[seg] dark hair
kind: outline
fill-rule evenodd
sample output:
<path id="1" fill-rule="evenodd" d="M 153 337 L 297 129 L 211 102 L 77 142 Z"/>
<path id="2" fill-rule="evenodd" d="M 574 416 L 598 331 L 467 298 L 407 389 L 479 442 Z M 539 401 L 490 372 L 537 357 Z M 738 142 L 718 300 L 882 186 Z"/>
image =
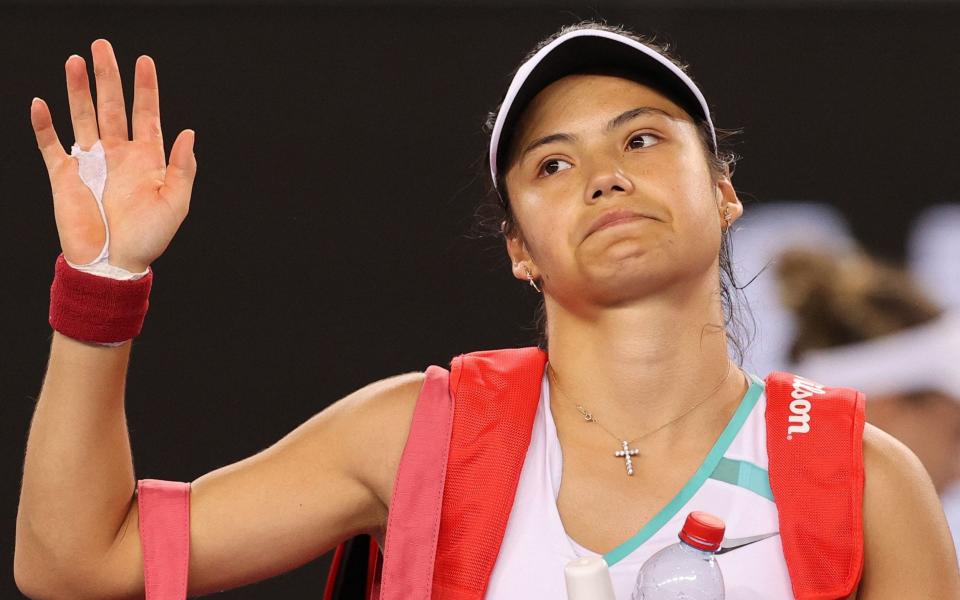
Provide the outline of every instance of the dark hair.
<path id="1" fill-rule="evenodd" d="M 747 307 L 741 293 L 739 302 L 734 299 L 741 288 L 737 286 L 730 258 L 731 242 L 729 230 L 724 232 L 719 253 L 721 303 L 724 311 L 724 322 L 730 343 L 738 361 L 742 363 L 745 351 L 752 333 L 752 326 L 748 332 L 745 317 L 750 317 L 749 310 L 741 311 L 740 305 Z M 483 177 L 488 183 L 488 192 L 477 213 L 479 229 L 482 235 L 502 239 L 523 235 L 512 211 L 505 179 L 505 170 L 497 173 L 497 184 L 495 188 L 489 178 L 490 169 L 489 154 L 485 152 Z M 732 176 L 738 156 L 728 148 L 729 141 L 741 131 L 715 128 L 718 149 L 715 154 L 711 149 L 712 143 L 709 124 L 701 119 L 695 119 L 699 138 L 714 182 L 724 175 Z M 571 31 L 588 28 L 609 31 L 628 37 L 653 48 L 686 73 L 688 67 L 670 52 L 670 44 L 657 42 L 654 37 L 641 35 L 621 26 L 586 20 L 565 26 L 541 41 L 524 57 L 511 75 L 515 74 L 519 67 L 552 41 Z M 539 335 L 537 346 L 545 350 L 547 344 L 545 303 L 541 295 L 535 321 Z M 489 142 L 500 106 L 488 113 L 482 129 Z"/>

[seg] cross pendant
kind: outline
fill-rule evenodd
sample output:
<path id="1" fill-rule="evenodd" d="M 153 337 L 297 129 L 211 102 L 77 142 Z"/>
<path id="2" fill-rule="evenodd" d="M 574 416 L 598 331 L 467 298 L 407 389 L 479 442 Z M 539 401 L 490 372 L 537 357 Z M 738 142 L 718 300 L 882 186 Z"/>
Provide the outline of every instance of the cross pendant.
<path id="1" fill-rule="evenodd" d="M 634 472 L 631 457 L 639 454 L 639 449 L 634 448 L 630 449 L 627 441 L 622 441 L 622 450 L 617 451 L 613 454 L 617 457 L 624 457 L 628 476 L 632 476 Z"/>

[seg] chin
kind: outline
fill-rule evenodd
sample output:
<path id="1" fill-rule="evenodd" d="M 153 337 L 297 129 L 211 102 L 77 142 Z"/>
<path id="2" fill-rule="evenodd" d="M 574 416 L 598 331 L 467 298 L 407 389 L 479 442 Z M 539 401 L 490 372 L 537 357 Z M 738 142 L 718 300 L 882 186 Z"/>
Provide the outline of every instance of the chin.
<path id="1" fill-rule="evenodd" d="M 598 251 L 591 251 L 588 255 L 583 254 L 579 257 L 584 265 L 583 271 L 596 281 L 607 281 L 613 279 L 621 279 L 648 278 L 669 265 L 676 264 L 676 257 L 671 257 L 660 240 L 629 238 L 623 238 L 605 245 Z"/>
<path id="2" fill-rule="evenodd" d="M 620 265 L 617 269 L 592 277 L 587 286 L 591 291 L 590 295 L 601 304 L 610 305 L 623 304 L 661 293 L 674 284 L 679 278 L 668 269 L 658 268 L 644 268 L 640 265 Z"/>

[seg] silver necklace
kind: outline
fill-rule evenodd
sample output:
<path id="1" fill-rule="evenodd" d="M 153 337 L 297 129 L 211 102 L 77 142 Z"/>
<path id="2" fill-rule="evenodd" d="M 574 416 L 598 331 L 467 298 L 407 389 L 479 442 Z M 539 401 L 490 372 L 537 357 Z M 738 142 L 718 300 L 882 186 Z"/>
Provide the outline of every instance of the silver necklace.
<path id="1" fill-rule="evenodd" d="M 728 360 L 728 368 L 724 377 L 720 382 L 708 395 L 675 418 L 652 430 L 629 440 L 624 440 L 609 430 L 589 411 L 580 404 L 576 404 L 577 409 L 583 416 L 585 421 L 596 423 L 621 444 L 621 449 L 614 452 L 613 457 L 624 458 L 627 475 L 631 477 L 634 473 L 632 457 L 640 453 L 639 449 L 631 447 L 632 442 L 639 440 L 652 434 L 677 421 L 688 414 L 711 398 L 722 386 L 729 377 L 731 371 L 732 363 Z M 559 379 L 553 367 L 548 362 L 548 367 L 553 374 L 557 389 L 561 394 L 569 399 L 566 393 L 560 388 Z"/>

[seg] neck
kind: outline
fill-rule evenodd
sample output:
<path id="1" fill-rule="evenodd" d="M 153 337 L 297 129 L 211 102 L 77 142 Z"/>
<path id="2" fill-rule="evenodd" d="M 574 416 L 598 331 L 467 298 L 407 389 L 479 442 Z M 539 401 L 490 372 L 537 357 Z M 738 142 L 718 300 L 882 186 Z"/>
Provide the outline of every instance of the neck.
<path id="1" fill-rule="evenodd" d="M 698 293 L 682 292 L 658 295 L 635 303 L 597 311 L 589 315 L 566 311 L 548 297 L 548 347 L 552 407 L 557 420 L 584 420 L 575 407 L 579 403 L 620 439 L 629 440 L 645 434 L 678 417 L 695 404 L 701 403 L 675 422 L 644 438 L 645 443 L 672 445 L 697 433 L 710 434 L 710 443 L 715 439 L 714 430 L 727 422 L 746 388 L 745 378 L 729 358 L 722 312 L 714 285 Z M 609 434 L 594 426 L 589 433 L 580 425 L 569 430 L 611 441 Z"/>

